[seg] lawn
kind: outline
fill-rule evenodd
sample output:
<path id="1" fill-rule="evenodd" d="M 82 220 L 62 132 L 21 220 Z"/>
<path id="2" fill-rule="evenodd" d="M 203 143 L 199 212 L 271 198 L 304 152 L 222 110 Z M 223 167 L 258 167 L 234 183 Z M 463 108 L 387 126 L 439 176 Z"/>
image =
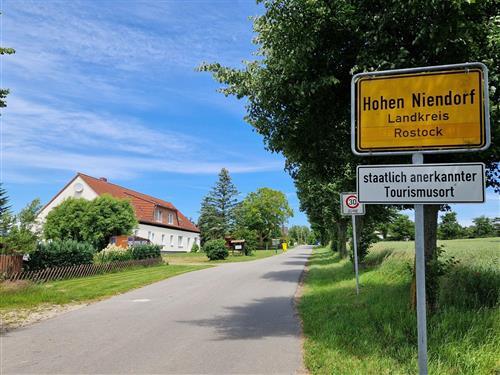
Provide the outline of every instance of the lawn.
<path id="1" fill-rule="evenodd" d="M 380 242 L 373 246 L 360 276 L 361 289 L 360 296 L 356 296 L 352 263 L 347 260 L 341 260 L 330 249 L 316 249 L 311 257 L 303 296 L 299 304 L 299 309 L 303 322 L 305 341 L 305 364 L 312 374 L 417 374 L 417 351 L 416 314 L 409 309 L 411 273 L 413 262 L 413 242 Z M 500 313 L 498 306 L 479 308 L 464 307 L 459 302 L 470 298 L 471 289 L 464 289 L 460 279 L 453 279 L 453 282 L 443 282 L 439 311 L 428 318 L 429 374 L 494 374 L 500 372 Z M 500 285 L 500 238 L 495 238 L 468 240 L 441 241 L 447 256 L 452 256 L 459 261 L 457 268 L 465 268 L 495 289 L 498 297 Z"/>
<path id="2" fill-rule="evenodd" d="M 246 256 L 241 254 L 236 253 L 233 256 L 230 250 L 229 257 L 224 260 L 210 261 L 207 257 L 204 252 L 190 253 L 179 253 L 167 254 L 163 256 L 166 261 L 170 264 L 198 264 L 202 263 L 213 264 L 223 263 L 240 262 L 250 261 L 264 258 L 279 254 L 283 251 L 279 250 L 277 251 L 273 250 L 256 250 L 250 256 Z"/>
<path id="3" fill-rule="evenodd" d="M 187 265 L 169 265 L 164 264 L 156 266 L 137 268 L 125 271 L 89 277 L 49 282 L 41 284 L 25 283 L 0 283 L 0 313 L 4 313 L 14 309 L 23 308 L 32 308 L 42 304 L 62 304 L 93 301 L 124 292 L 183 273 L 205 268 L 205 266 Z"/>

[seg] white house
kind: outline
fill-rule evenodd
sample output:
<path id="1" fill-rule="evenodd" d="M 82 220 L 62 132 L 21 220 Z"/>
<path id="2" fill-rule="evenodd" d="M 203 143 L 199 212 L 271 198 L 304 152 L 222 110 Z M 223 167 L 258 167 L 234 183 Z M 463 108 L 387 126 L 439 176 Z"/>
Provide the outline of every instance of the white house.
<path id="1" fill-rule="evenodd" d="M 163 251 L 190 252 L 193 244 L 200 244 L 200 230 L 176 208 L 170 203 L 154 197 L 131 190 L 109 182 L 104 178 L 95 178 L 79 172 L 41 211 L 39 215 L 39 222 L 43 222 L 50 211 L 66 199 L 70 197 L 81 198 L 91 200 L 103 194 L 108 194 L 117 198 L 129 199 L 134 209 L 139 224 L 135 231 L 136 236 L 149 239 L 152 243 L 161 245 Z"/>

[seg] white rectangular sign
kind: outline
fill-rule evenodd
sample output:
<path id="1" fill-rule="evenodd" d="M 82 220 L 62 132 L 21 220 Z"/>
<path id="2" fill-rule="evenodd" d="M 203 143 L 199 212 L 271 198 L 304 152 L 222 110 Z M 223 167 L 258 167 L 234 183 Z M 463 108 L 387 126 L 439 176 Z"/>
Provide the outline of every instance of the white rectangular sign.
<path id="1" fill-rule="evenodd" d="M 433 204 L 456 203 L 483 203 L 485 199 L 485 167 L 483 163 L 456 163 L 454 164 L 425 164 L 403 165 L 370 165 L 357 167 L 357 184 L 359 200 L 364 203 L 375 204 Z"/>
<path id="2" fill-rule="evenodd" d="M 357 193 L 352 192 L 340 193 L 341 205 L 341 215 L 365 215 L 365 209 L 364 204 L 359 202 Z"/>

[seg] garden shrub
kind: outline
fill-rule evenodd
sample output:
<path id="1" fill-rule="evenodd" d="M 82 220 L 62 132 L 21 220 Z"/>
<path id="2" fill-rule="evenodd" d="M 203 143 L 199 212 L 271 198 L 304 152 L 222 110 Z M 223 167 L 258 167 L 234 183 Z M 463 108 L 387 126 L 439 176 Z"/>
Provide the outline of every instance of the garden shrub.
<path id="1" fill-rule="evenodd" d="M 54 240 L 49 242 L 39 243 L 35 251 L 30 255 L 30 259 L 25 264 L 25 269 L 30 270 L 37 270 L 52 267 L 67 266 L 83 264 L 89 264 L 93 263 L 93 258 L 95 251 L 94 247 L 88 243 L 71 240 Z"/>
<path id="2" fill-rule="evenodd" d="M 203 249 L 207 256 L 211 260 L 222 260 L 228 257 L 229 253 L 224 240 L 221 239 L 217 240 L 209 240 L 204 244 Z"/>
<path id="3" fill-rule="evenodd" d="M 141 245 L 135 245 L 130 248 L 130 250 L 132 255 L 132 259 L 142 259 L 160 257 L 161 255 L 161 247 L 160 245 L 148 244 L 145 244 Z"/>
<path id="4" fill-rule="evenodd" d="M 193 253 L 197 253 L 200 249 L 198 244 L 194 243 L 191 249 L 192 254 Z"/>
<path id="5" fill-rule="evenodd" d="M 474 269 L 462 266 L 456 266 L 442 280 L 439 302 L 441 306 L 452 306 L 467 309 L 492 308 L 497 307 L 500 301 L 500 272 L 496 269 L 483 267 Z"/>
<path id="6" fill-rule="evenodd" d="M 100 252 L 95 255 L 94 258 L 95 263 L 107 263 L 115 261 L 125 261 L 134 259 L 132 253 L 129 249 L 118 246 L 114 244 L 110 244 Z"/>

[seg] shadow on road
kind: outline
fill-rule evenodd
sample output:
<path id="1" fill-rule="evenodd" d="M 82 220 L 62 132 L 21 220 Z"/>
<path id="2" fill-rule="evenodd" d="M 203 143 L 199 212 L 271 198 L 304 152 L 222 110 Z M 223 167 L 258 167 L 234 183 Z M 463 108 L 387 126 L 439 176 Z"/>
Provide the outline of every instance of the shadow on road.
<path id="1" fill-rule="evenodd" d="M 290 282 L 297 283 L 301 274 L 302 271 L 297 269 L 287 269 L 289 270 L 277 271 L 269 272 L 263 275 L 262 274 L 262 278 L 267 279 L 278 281 Z"/>
<path id="2" fill-rule="evenodd" d="M 299 336 L 300 332 L 299 326 L 293 314 L 292 303 L 292 299 L 284 297 L 271 297 L 267 298 L 259 299 L 247 305 L 226 307 L 227 314 L 220 315 L 210 319 L 179 321 L 180 323 L 189 324 L 202 327 L 212 327 L 216 329 L 217 333 L 217 340 L 229 340 L 256 339 L 266 337 Z"/>
<path id="3" fill-rule="evenodd" d="M 306 262 L 302 261 L 285 261 L 287 262 L 283 262 L 282 264 L 287 265 L 294 265 L 305 266 L 306 264 Z"/>

